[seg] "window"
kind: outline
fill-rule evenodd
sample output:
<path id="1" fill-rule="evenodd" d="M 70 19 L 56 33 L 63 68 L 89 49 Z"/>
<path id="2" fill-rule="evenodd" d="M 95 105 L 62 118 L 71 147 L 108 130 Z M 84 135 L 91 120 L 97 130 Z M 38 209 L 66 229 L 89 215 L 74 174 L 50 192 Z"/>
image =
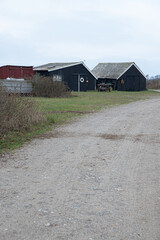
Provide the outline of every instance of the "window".
<path id="1" fill-rule="evenodd" d="M 53 81 L 62 81 L 62 76 L 60 75 L 53 75 Z"/>

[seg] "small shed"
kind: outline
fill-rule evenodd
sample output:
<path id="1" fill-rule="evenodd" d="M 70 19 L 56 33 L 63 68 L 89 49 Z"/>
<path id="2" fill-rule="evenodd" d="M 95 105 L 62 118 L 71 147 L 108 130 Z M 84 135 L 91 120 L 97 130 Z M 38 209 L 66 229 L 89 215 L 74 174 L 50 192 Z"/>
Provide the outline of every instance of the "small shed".
<path id="1" fill-rule="evenodd" d="M 69 63 L 51 63 L 39 66 L 33 68 L 34 72 L 44 76 L 52 77 L 54 82 L 55 81 L 63 81 L 71 90 L 76 91 L 80 91 L 95 90 L 96 88 L 96 78 L 94 75 L 87 67 L 83 62 L 71 62 Z"/>
<path id="2" fill-rule="evenodd" d="M 124 91 L 138 91 L 145 90 L 146 88 L 146 78 L 144 74 L 137 65 L 133 62 L 124 62 L 122 63 L 99 63 L 92 71 L 92 72 L 97 78 L 97 84 L 102 83 L 112 83 L 115 90 Z"/>
<path id="3" fill-rule="evenodd" d="M 33 67 L 31 66 L 20 66 L 8 65 L 4 65 L 6 66 L 1 66 L 0 69 L 0 79 L 14 78 L 17 79 L 27 79 L 33 77 Z"/>

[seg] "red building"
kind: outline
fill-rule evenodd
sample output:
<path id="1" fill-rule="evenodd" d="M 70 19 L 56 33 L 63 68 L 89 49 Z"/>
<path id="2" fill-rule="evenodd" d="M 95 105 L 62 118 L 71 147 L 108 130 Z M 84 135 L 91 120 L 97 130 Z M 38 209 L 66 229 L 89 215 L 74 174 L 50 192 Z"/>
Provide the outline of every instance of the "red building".
<path id="1" fill-rule="evenodd" d="M 33 77 L 33 67 L 31 66 L 19 66 L 8 65 L 0 67 L 0 79 L 12 78 L 21 79 L 21 78 L 23 79 L 27 79 Z"/>

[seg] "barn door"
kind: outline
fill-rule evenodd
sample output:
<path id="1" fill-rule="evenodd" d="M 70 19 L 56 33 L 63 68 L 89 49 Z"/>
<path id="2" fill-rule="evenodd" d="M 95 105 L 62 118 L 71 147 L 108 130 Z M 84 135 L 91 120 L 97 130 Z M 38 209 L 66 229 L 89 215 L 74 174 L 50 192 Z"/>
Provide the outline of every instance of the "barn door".
<path id="1" fill-rule="evenodd" d="M 88 81 L 89 83 L 88 78 L 89 77 L 85 74 L 73 74 L 72 77 L 72 81 L 70 83 L 70 88 L 74 91 L 79 91 L 77 92 L 83 91 L 87 91 L 88 89 Z"/>
<path id="2" fill-rule="evenodd" d="M 88 79 L 86 75 L 83 75 L 79 74 L 78 77 L 78 91 L 87 91 L 88 87 Z"/>

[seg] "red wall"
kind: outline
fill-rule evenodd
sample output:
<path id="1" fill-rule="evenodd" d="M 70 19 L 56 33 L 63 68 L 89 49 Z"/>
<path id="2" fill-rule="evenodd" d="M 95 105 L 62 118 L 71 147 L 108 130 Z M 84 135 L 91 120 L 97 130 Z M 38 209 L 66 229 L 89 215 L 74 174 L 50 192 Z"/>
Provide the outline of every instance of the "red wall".
<path id="1" fill-rule="evenodd" d="M 4 66 L 0 67 L 0 79 L 5 79 L 9 77 L 11 78 L 15 78 L 19 79 L 22 78 L 27 79 L 31 77 L 33 77 L 33 67 L 31 66 L 27 67 L 29 66 L 16 66 L 6 65 L 8 66 Z"/>

